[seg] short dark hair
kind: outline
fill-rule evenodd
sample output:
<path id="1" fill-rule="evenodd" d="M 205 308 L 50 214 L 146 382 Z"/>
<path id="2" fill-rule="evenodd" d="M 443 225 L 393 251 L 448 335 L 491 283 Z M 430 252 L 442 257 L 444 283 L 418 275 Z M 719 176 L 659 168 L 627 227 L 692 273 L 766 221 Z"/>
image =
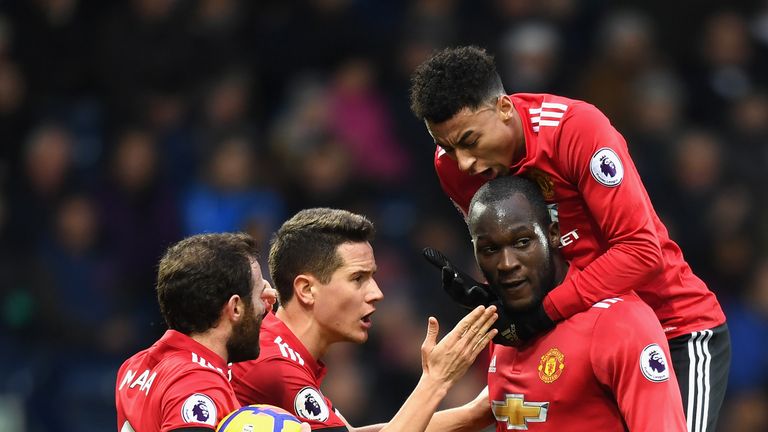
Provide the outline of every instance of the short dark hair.
<path id="1" fill-rule="evenodd" d="M 504 87 L 495 66 L 493 57 L 484 50 L 475 46 L 463 46 L 465 47 L 447 48 L 436 52 L 433 56 L 417 67 L 411 77 L 410 95 L 412 112 L 419 118 L 438 123 L 448 120 L 462 109 L 467 107 L 474 110 L 504 94 Z"/>
<path id="2" fill-rule="evenodd" d="M 498 177 L 486 183 L 476 192 L 471 201 L 469 207 L 469 216 L 471 220 L 472 208 L 477 204 L 491 205 L 496 204 L 511 197 L 516 194 L 522 194 L 531 205 L 534 218 L 543 226 L 547 226 L 552 222 L 546 202 L 540 189 L 536 183 L 524 177 L 514 176 L 506 176 Z"/>
<path id="3" fill-rule="evenodd" d="M 216 325 L 220 317 L 222 308 L 233 295 L 238 295 L 248 302 L 252 299 L 252 281 L 251 262 L 258 259 L 258 250 L 256 241 L 249 235 L 244 233 L 217 233 L 195 235 L 182 240 L 169 248 L 160 261 L 159 265 L 156 290 L 161 312 L 169 328 L 187 334 L 204 332 Z"/>
<path id="4" fill-rule="evenodd" d="M 283 303 L 290 301 L 293 296 L 293 280 L 300 274 L 311 274 L 324 283 L 328 282 L 335 271 L 343 264 L 337 252 L 338 246 L 344 243 L 370 242 L 375 234 L 375 229 L 371 221 L 365 217 L 345 210 L 326 208 L 313 208 L 300 211 L 282 225 L 272 239 L 269 256 L 269 268 L 271 277 Z"/>

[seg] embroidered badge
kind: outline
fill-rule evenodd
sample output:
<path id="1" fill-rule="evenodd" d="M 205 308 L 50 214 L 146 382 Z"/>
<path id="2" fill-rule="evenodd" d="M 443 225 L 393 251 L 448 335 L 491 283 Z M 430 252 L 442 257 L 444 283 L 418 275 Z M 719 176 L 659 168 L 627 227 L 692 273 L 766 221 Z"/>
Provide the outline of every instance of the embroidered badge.
<path id="1" fill-rule="evenodd" d="M 645 347 L 640 354 L 640 368 L 644 376 L 649 380 L 653 382 L 661 382 L 669 380 L 669 370 L 668 363 L 663 350 L 658 344 L 654 343 Z"/>
<path id="2" fill-rule="evenodd" d="M 529 171 L 528 176 L 532 181 L 536 182 L 543 195 L 546 200 L 550 200 L 554 198 L 554 183 L 550 176 L 546 173 L 538 169 L 533 169 Z"/>
<path id="3" fill-rule="evenodd" d="M 206 395 L 197 393 L 188 397 L 182 407 L 182 417 L 185 423 L 199 423 L 211 425 L 216 425 L 217 417 L 217 411 L 216 406 L 212 399 Z"/>
<path id="4" fill-rule="evenodd" d="M 624 173 L 623 166 L 619 157 L 612 149 L 605 147 L 595 152 L 590 161 L 590 170 L 593 178 L 597 181 L 605 186 L 612 187 L 618 186 L 623 179 Z"/>
<path id="5" fill-rule="evenodd" d="M 312 387 L 303 387 L 297 394 L 294 401 L 294 408 L 295 412 L 299 417 L 310 420 L 314 420 L 319 422 L 323 422 L 329 418 L 329 409 L 325 402 L 324 398 L 318 390 Z"/>
<path id="6" fill-rule="evenodd" d="M 538 375 L 542 381 L 548 384 L 553 382 L 559 378 L 565 366 L 564 361 L 564 355 L 556 348 L 551 348 L 547 353 L 542 356 L 538 369 Z"/>

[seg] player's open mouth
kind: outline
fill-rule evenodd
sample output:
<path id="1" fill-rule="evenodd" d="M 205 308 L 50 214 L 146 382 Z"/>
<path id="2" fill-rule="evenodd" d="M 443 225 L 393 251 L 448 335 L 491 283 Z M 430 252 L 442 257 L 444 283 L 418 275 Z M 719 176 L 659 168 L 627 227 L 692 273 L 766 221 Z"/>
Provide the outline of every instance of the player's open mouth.
<path id="1" fill-rule="evenodd" d="M 375 311 L 374 311 L 362 317 L 361 320 L 360 320 L 364 327 L 369 328 L 371 327 L 372 323 L 372 322 L 371 318 Z"/>
<path id="2" fill-rule="evenodd" d="M 487 180 L 491 180 L 495 178 L 496 174 L 492 168 L 489 168 L 479 173 L 480 175 L 481 176 Z"/>

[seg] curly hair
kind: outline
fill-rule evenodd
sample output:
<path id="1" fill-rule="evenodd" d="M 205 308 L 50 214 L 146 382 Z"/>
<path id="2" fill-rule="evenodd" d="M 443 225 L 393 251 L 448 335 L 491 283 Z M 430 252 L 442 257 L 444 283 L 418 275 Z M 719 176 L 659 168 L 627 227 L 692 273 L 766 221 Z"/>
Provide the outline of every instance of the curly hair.
<path id="1" fill-rule="evenodd" d="M 327 283 L 335 271 L 343 264 L 337 252 L 339 245 L 349 242 L 370 242 L 375 234 L 375 229 L 371 221 L 363 216 L 343 210 L 326 208 L 314 208 L 300 211 L 282 225 L 272 240 L 269 255 L 269 268 L 271 277 L 284 305 L 293 298 L 293 281 L 299 274 L 311 274 L 316 277 L 323 283 Z"/>
<path id="2" fill-rule="evenodd" d="M 411 77 L 410 99 L 412 112 L 420 119 L 436 123 L 440 123 L 449 119 L 462 109 L 466 107 L 474 110 L 505 93 L 501 79 L 496 69 L 493 57 L 484 50 L 475 46 L 463 46 L 465 47 L 447 48 L 439 51 L 426 61 L 417 67 Z"/>
<path id="3" fill-rule="evenodd" d="M 251 267 L 251 262 L 258 259 L 258 250 L 256 241 L 249 235 L 242 233 L 219 233 L 195 235 L 180 241 L 168 249 L 159 264 L 156 291 L 161 312 L 169 328 L 185 334 L 202 333 L 215 326 L 220 317 L 222 307 L 234 295 L 238 295 L 250 304 L 253 286 Z"/>

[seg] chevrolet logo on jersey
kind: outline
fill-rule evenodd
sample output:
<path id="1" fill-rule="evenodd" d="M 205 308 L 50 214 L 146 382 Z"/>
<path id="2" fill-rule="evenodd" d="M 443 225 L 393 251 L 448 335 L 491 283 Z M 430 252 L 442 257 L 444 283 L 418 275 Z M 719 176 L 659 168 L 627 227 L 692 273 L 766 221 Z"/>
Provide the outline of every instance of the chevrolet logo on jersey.
<path id="1" fill-rule="evenodd" d="M 506 422 L 508 430 L 528 430 L 528 422 L 545 422 L 546 420 L 549 402 L 525 402 L 523 394 L 505 394 L 505 401 L 492 401 L 492 411 L 497 421 L 502 422 Z"/>

